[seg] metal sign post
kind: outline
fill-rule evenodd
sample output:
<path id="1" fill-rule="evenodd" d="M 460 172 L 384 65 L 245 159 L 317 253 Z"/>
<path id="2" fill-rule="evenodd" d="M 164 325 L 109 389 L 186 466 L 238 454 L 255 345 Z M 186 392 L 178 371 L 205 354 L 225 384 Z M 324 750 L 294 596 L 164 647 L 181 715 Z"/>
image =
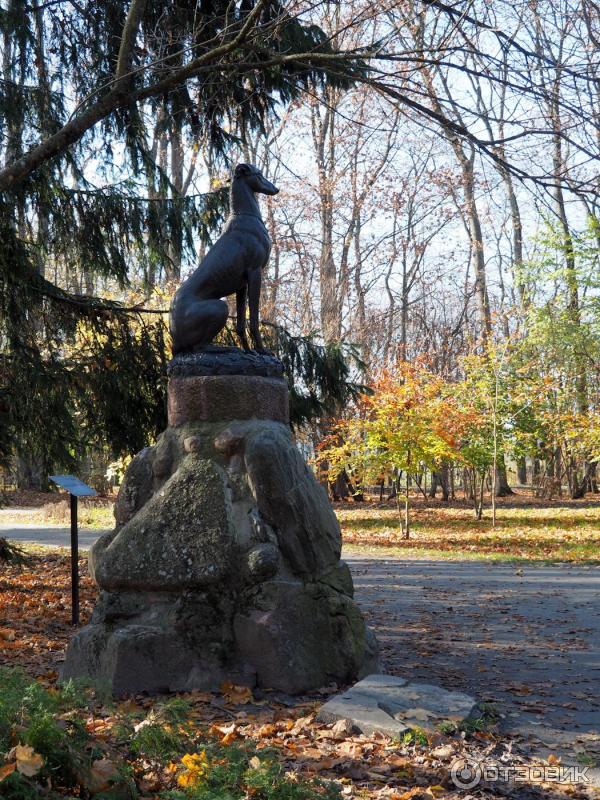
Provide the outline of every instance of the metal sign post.
<path id="1" fill-rule="evenodd" d="M 49 476 L 52 482 L 70 493 L 71 550 L 71 582 L 72 604 L 72 625 L 79 625 L 79 583 L 78 560 L 78 497 L 87 496 L 96 496 L 97 492 L 74 476 L 66 475 L 64 476 Z"/>

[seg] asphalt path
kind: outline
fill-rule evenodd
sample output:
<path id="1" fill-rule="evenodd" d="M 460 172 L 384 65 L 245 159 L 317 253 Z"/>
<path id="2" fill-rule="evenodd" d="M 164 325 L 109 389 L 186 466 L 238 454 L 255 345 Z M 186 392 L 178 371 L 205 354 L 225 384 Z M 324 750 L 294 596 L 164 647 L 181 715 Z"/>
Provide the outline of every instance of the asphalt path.
<path id="1" fill-rule="evenodd" d="M 43 526 L 22 524 L 23 525 L 7 524 L 0 524 L 0 538 L 4 538 L 10 541 L 37 544 L 52 547 L 70 547 L 71 535 L 69 527 L 48 525 Z M 78 538 L 80 549 L 86 551 L 105 531 L 103 530 L 80 528 Z"/>
<path id="2" fill-rule="evenodd" d="M 407 560 L 346 551 L 345 555 L 354 577 L 357 599 L 380 641 L 384 671 L 466 692 L 493 704 L 502 715 L 501 726 L 516 736 L 522 748 L 542 755 L 554 754 L 569 764 L 600 764 L 600 566 L 525 562 L 441 561 Z"/>

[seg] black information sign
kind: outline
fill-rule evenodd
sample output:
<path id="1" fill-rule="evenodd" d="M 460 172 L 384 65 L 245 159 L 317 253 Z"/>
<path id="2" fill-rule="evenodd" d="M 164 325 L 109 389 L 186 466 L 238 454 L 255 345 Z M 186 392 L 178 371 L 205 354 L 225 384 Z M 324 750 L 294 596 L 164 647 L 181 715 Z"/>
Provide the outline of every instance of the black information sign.
<path id="1" fill-rule="evenodd" d="M 74 476 L 68 475 L 49 476 L 52 482 L 70 493 L 71 540 L 71 578 L 72 600 L 72 625 L 79 625 L 79 584 L 78 561 L 78 522 L 77 518 L 78 506 L 78 497 L 91 496 L 96 496 L 96 491 Z"/>

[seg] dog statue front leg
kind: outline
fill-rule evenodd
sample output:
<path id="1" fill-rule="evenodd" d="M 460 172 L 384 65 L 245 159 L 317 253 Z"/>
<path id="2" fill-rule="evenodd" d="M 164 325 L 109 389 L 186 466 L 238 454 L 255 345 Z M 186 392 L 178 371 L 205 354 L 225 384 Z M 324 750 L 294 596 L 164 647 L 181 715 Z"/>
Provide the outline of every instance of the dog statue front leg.
<path id="1" fill-rule="evenodd" d="M 248 278 L 248 290 L 249 312 L 250 322 L 249 326 L 250 334 L 255 350 L 259 353 L 266 353 L 265 349 L 263 345 L 259 327 L 259 316 L 260 302 L 261 282 L 262 272 L 260 268 L 249 273 Z"/>
<path id="2" fill-rule="evenodd" d="M 247 288 L 245 284 L 243 287 L 236 292 L 236 332 L 240 340 L 243 349 L 247 351 L 251 349 L 246 334 L 246 310 Z"/>

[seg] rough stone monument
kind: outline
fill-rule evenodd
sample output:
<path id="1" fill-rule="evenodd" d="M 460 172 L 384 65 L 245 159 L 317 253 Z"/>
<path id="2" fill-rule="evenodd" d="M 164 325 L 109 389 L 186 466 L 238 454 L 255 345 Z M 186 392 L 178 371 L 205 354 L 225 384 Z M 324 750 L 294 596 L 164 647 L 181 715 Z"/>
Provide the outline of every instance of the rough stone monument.
<path id="1" fill-rule="evenodd" d="M 224 680 L 298 694 L 333 682 L 347 683 L 377 670 L 377 646 L 354 601 L 352 579 L 347 565 L 340 561 L 340 528 L 326 495 L 296 448 L 289 426 L 288 389 L 280 361 L 263 350 L 258 329 L 259 275 L 269 256 L 270 243 L 253 193 L 275 194 L 278 190 L 253 167 L 238 165 L 232 183 L 232 214 L 221 237 L 177 294 L 172 307 L 171 324 L 175 355 L 169 366 L 168 426 L 154 446 L 143 449 L 129 465 L 115 505 L 116 528 L 99 539 L 90 552 L 90 571 L 102 592 L 89 624 L 72 637 L 61 677 L 87 676 L 111 687 L 114 694 L 217 688 Z M 237 294 L 237 329 L 244 350 L 214 346 L 210 342 L 227 321 L 222 296 Z M 246 297 L 250 305 L 250 333 L 256 350 L 249 350 L 245 333 Z"/>

